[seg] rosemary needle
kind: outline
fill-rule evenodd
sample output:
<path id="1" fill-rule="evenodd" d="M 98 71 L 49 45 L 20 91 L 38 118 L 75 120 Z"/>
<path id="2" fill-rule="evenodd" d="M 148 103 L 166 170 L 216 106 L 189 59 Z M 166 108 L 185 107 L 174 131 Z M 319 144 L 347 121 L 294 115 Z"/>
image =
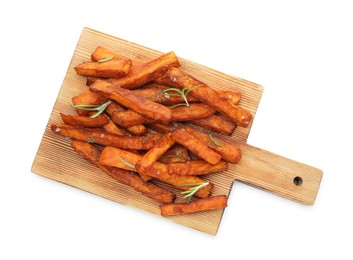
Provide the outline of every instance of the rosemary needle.
<path id="1" fill-rule="evenodd" d="M 135 170 L 135 166 L 123 159 L 124 158 L 119 157 L 120 161 L 122 162 L 127 166 L 131 168 L 134 168 Z"/>
<path id="2" fill-rule="evenodd" d="M 108 101 L 100 105 L 71 105 L 73 108 L 82 110 L 91 111 L 96 111 L 98 112 L 93 115 L 89 117 L 91 118 L 95 118 L 99 116 L 99 115 L 103 113 L 106 108 L 111 102 L 111 100 Z"/>
<path id="3" fill-rule="evenodd" d="M 99 63 L 102 63 L 113 59 L 116 57 L 113 55 L 111 56 L 110 56 L 106 58 L 98 60 Z"/>
<path id="4" fill-rule="evenodd" d="M 183 184 L 179 184 L 179 186 L 196 186 L 185 191 L 182 191 L 181 194 L 184 195 L 183 198 L 187 198 L 188 199 L 187 203 L 188 205 L 190 201 L 192 196 L 198 191 L 209 184 L 209 182 L 206 182 L 202 183 L 197 183 Z"/>
<path id="5" fill-rule="evenodd" d="M 209 137 L 214 144 L 218 147 L 222 147 L 222 145 L 215 140 L 211 134 L 209 134 Z"/>
<path id="6" fill-rule="evenodd" d="M 166 98 L 170 98 L 172 96 L 178 96 L 182 98 L 186 102 L 184 103 L 178 104 L 171 107 L 171 108 L 173 107 L 185 105 L 189 107 L 189 104 L 187 99 L 187 95 L 193 90 L 200 86 L 201 85 L 197 85 L 197 86 L 190 88 L 184 88 L 181 90 L 177 88 L 170 88 L 163 90 L 163 94 Z M 173 91 L 177 93 L 168 93 L 168 91 Z"/>
<path id="7" fill-rule="evenodd" d="M 178 103 L 180 104 L 176 104 L 172 106 L 169 106 L 170 109 L 181 106 L 187 106 L 187 104 L 185 103 Z"/>

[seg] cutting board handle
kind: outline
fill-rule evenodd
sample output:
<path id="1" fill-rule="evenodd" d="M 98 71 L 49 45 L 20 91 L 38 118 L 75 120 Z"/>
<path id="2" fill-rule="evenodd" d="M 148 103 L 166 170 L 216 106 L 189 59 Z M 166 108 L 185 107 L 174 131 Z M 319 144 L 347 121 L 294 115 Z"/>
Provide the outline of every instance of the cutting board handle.
<path id="1" fill-rule="evenodd" d="M 252 146 L 247 144 L 242 144 L 241 146 L 243 154 L 242 158 L 238 164 L 232 166 L 231 172 L 235 175 L 235 179 L 266 190 L 289 199 L 297 201 L 307 205 L 313 205 L 318 192 L 323 173 L 321 170 L 310 166 L 275 154 Z"/>

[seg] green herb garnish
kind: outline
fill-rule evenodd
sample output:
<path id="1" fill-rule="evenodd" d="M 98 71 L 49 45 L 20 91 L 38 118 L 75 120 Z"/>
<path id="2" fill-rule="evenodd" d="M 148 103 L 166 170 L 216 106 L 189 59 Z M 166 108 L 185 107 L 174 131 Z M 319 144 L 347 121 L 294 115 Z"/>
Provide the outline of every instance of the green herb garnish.
<path id="1" fill-rule="evenodd" d="M 109 61 L 115 58 L 115 56 L 113 55 L 111 56 L 110 56 L 106 58 L 98 60 L 97 62 L 102 63 L 108 61 Z"/>
<path id="2" fill-rule="evenodd" d="M 183 184 L 179 184 L 179 186 L 196 186 L 185 191 L 182 191 L 181 194 L 184 195 L 183 198 L 187 198 L 188 199 L 187 203 L 188 205 L 190 201 L 192 196 L 198 191 L 209 184 L 209 182 L 206 182 L 202 183 L 197 183 Z"/>
<path id="3" fill-rule="evenodd" d="M 222 145 L 215 140 L 211 134 L 209 134 L 209 137 L 214 144 L 218 147 L 222 147 Z"/>
<path id="4" fill-rule="evenodd" d="M 166 98 L 170 98 L 172 96 L 178 96 L 182 98 L 186 102 L 184 103 L 175 105 L 170 108 L 172 108 L 173 107 L 185 105 L 189 107 L 189 104 L 187 99 L 187 95 L 193 90 L 200 86 L 199 84 L 198 86 L 197 86 L 190 88 L 184 88 L 181 90 L 177 88 L 170 88 L 163 90 L 163 94 Z M 177 93 L 173 94 L 175 93 L 168 93 L 168 91 L 173 91 Z"/>
<path id="5" fill-rule="evenodd" d="M 124 158 L 119 157 L 120 161 L 122 162 L 127 166 L 131 168 L 135 169 L 135 166 L 123 159 Z"/>
<path id="6" fill-rule="evenodd" d="M 187 104 L 185 103 L 178 103 L 180 104 L 176 104 L 172 106 L 169 106 L 170 109 L 181 106 L 187 106 Z"/>
<path id="7" fill-rule="evenodd" d="M 106 108 L 111 102 L 111 99 L 103 104 L 99 105 L 71 105 L 73 108 L 82 110 L 91 111 L 96 111 L 98 112 L 91 116 L 89 117 L 91 118 L 95 118 L 99 116 L 99 115 L 103 113 Z"/>

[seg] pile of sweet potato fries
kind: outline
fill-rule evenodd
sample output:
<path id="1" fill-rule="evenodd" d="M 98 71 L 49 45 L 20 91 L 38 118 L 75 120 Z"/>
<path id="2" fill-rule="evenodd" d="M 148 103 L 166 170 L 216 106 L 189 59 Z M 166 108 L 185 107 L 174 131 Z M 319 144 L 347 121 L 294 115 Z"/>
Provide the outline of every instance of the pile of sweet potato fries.
<path id="1" fill-rule="evenodd" d="M 160 203 L 161 216 L 170 216 L 224 208 L 228 205 L 226 195 L 211 196 L 213 185 L 198 176 L 227 170 L 228 163 L 237 163 L 241 158 L 240 148 L 217 137 L 218 134 L 231 136 L 237 126 L 246 127 L 253 120 L 250 112 L 238 106 L 240 92 L 215 90 L 183 71 L 176 55 L 172 52 L 160 56 L 146 63 L 124 57 L 99 45 L 91 56 L 91 60 L 75 66 L 77 74 L 87 77 L 87 90 L 72 97 L 72 106 L 77 115 L 60 114 L 64 123 L 51 124 L 51 130 L 55 133 L 72 139 L 71 145 L 76 152 L 122 184 L 128 185 L 148 197 Z M 154 179 L 172 185 L 181 191 L 181 196 L 186 199 L 184 203 L 174 203 L 176 195 L 170 191 L 156 185 Z"/>

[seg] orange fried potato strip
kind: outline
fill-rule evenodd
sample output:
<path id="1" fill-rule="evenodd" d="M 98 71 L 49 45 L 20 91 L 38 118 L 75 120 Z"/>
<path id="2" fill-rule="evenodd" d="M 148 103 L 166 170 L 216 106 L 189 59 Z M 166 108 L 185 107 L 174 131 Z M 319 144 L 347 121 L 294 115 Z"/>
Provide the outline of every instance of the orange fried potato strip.
<path id="1" fill-rule="evenodd" d="M 189 133 L 199 140 L 201 142 L 206 145 L 211 149 L 218 153 L 221 157 L 227 161 L 232 163 L 236 163 L 240 160 L 242 155 L 241 150 L 238 146 L 229 143 L 215 136 L 211 136 L 216 142 L 215 144 L 211 139 L 210 135 L 206 134 L 191 127 L 184 124 L 183 129 L 184 129 Z"/>
<path id="2" fill-rule="evenodd" d="M 209 148 L 207 146 L 185 130 L 183 129 L 178 129 L 173 132 L 172 132 L 171 136 L 174 140 L 188 149 L 201 158 L 213 165 L 218 163 L 221 159 L 221 156 Z"/>
<path id="3" fill-rule="evenodd" d="M 201 101 L 213 108 L 230 119 L 238 125 L 244 127 L 248 126 L 252 119 L 252 114 L 248 111 L 242 108 L 235 105 L 228 99 L 221 95 L 215 90 L 211 88 L 204 83 L 194 78 L 193 77 L 177 68 L 171 67 L 165 75 L 164 80 L 170 85 L 177 88 L 181 89 L 185 88 L 190 89 L 194 89 L 188 94 L 197 98 Z"/>
<path id="4" fill-rule="evenodd" d="M 146 196 L 160 203 L 166 204 L 167 203 L 171 203 L 175 200 L 175 195 L 171 192 L 164 189 L 152 183 L 145 182 L 137 175 L 129 171 L 104 166 L 99 163 L 99 158 L 100 152 L 97 148 L 92 145 L 88 143 L 83 141 L 73 140 L 71 144 L 75 151 L 81 155 L 82 157 L 98 167 L 108 174 L 114 179 L 121 183 L 129 186 Z"/>
<path id="5" fill-rule="evenodd" d="M 86 128 L 79 128 L 72 126 L 64 124 L 52 124 L 51 129 L 54 133 L 77 140 L 86 141 L 90 143 L 95 143 L 103 145 L 107 145 L 117 147 L 124 149 L 144 150 L 148 150 L 152 148 L 156 142 L 160 139 L 160 135 L 154 134 L 148 134 L 145 136 L 121 136 L 109 133 L 103 130 L 98 129 Z"/>
<path id="6" fill-rule="evenodd" d="M 136 174 L 132 172 L 121 169 L 113 169 L 110 174 L 113 178 L 126 185 L 133 187 L 136 191 L 140 192 L 144 195 L 151 198 L 156 201 L 165 204 L 173 202 L 175 198 L 175 194 L 156 185 L 150 182 L 144 181 L 141 177 Z"/>
<path id="7" fill-rule="evenodd" d="M 131 89 L 139 87 L 160 77 L 163 76 L 169 67 L 179 67 L 180 65 L 177 57 L 174 52 L 169 52 L 158 57 L 140 66 L 132 66 L 128 75 L 122 78 L 118 79 L 113 78 L 108 80 L 113 84 L 126 89 Z"/>
<path id="8" fill-rule="evenodd" d="M 123 108 L 115 102 L 114 101 L 110 104 L 109 104 L 105 111 L 111 118 L 113 122 L 119 125 L 120 120 L 118 116 L 117 117 L 117 113 L 123 112 L 126 110 Z M 146 134 L 146 128 L 144 125 L 140 124 L 138 124 L 124 128 L 130 133 L 138 136 Z"/>
<path id="9" fill-rule="evenodd" d="M 103 126 L 102 128 L 106 131 L 114 134 L 121 135 L 125 135 L 123 131 L 110 119 L 108 115 L 105 116 L 108 118 L 108 123 Z"/>
<path id="10" fill-rule="evenodd" d="M 127 60 L 130 58 L 121 55 L 118 53 L 107 49 L 99 45 L 91 55 L 91 60 L 94 61 L 102 60 L 112 58 L 112 60 Z M 145 63 L 135 59 L 131 59 L 133 66 L 139 65 L 145 65 L 143 64 Z"/>
<path id="11" fill-rule="evenodd" d="M 148 123 L 147 127 L 153 130 L 158 133 L 164 134 L 165 133 L 174 131 L 176 128 L 177 127 L 173 124 L 167 124 L 156 122 L 155 123 L 149 124 Z"/>
<path id="12" fill-rule="evenodd" d="M 114 77 L 117 78 L 126 76 L 128 73 L 132 64 L 131 60 L 108 60 L 110 61 L 100 62 L 85 62 L 80 64 L 75 67 L 76 73 L 83 76 L 89 76 L 106 78 L 110 78 Z"/>
<path id="13" fill-rule="evenodd" d="M 78 95 L 73 97 L 72 100 L 72 102 L 74 106 L 79 105 L 100 105 L 108 101 L 106 98 L 99 94 L 95 92 L 89 91 L 91 90 L 87 90 L 83 92 L 82 92 Z M 77 114 L 80 115 L 86 115 L 90 114 L 90 111 L 80 109 L 76 109 Z"/>
<path id="14" fill-rule="evenodd" d="M 68 115 L 61 113 L 60 114 L 60 115 L 64 123 L 69 125 L 81 127 L 101 127 L 108 123 L 110 121 L 109 120 L 106 116 L 102 115 L 100 115 L 94 118 L 91 118 L 87 116 L 78 116 Z"/>
<path id="15" fill-rule="evenodd" d="M 153 119 L 168 122 L 171 118 L 171 113 L 170 109 L 162 105 L 149 100 L 141 96 L 134 94 L 131 90 L 124 89 L 101 80 L 97 80 L 95 83 L 90 86 L 90 89 L 99 93 L 109 98 L 114 100 L 118 103 L 139 113 L 147 116 Z"/>
<path id="16" fill-rule="evenodd" d="M 181 190 L 186 190 L 190 188 L 185 186 L 180 186 L 180 184 L 187 184 L 202 183 L 205 181 L 200 178 L 196 176 L 183 176 L 169 173 L 169 166 L 165 164 L 159 162 L 155 162 L 146 172 L 138 172 L 143 179 L 142 176 L 147 175 L 154 178 L 166 183 L 172 185 Z M 135 170 L 136 163 L 140 160 L 142 156 L 130 153 L 121 149 L 108 146 L 106 146 L 103 150 L 100 157 L 99 162 L 103 165 L 117 167 L 130 167 L 129 170 Z M 205 198 L 210 196 L 212 189 L 214 185 L 210 183 L 198 191 L 195 195 L 201 198 Z M 126 166 L 126 161 L 127 162 L 135 167 Z"/>
<path id="17" fill-rule="evenodd" d="M 141 136 L 145 135 L 147 132 L 146 128 L 143 124 L 140 124 L 136 125 L 124 128 L 128 131 L 128 132 L 132 134 L 132 135 Z"/>
<path id="18" fill-rule="evenodd" d="M 133 92 L 153 101 L 164 105 L 170 106 L 182 103 L 184 103 L 184 99 L 182 97 L 178 96 L 170 96 L 165 94 L 164 91 L 165 90 L 169 88 L 169 86 L 165 85 L 163 85 L 153 82 L 146 84 L 140 88 L 134 89 Z M 189 103 L 200 102 L 199 100 L 191 96 L 187 97 Z"/>
<path id="19" fill-rule="evenodd" d="M 233 104 L 237 105 L 239 102 L 241 97 L 241 93 L 239 92 L 234 91 L 216 90 L 219 94 L 230 100 Z"/>
<path id="20" fill-rule="evenodd" d="M 205 104 L 201 103 L 192 103 L 188 105 L 190 106 L 180 106 L 172 108 L 171 109 L 172 113 L 170 121 L 174 122 L 179 121 L 189 121 L 203 118 L 208 117 L 214 114 L 216 111 L 212 108 Z"/>
<path id="21" fill-rule="evenodd" d="M 174 130 L 178 127 L 173 124 L 165 124 L 157 122 L 154 123 L 146 125 L 149 129 L 151 129 L 156 132 L 161 134 L 165 134 L 165 133 L 174 131 Z"/>
<path id="22" fill-rule="evenodd" d="M 175 145 L 165 152 L 163 156 L 159 158 L 159 162 L 167 164 L 183 162 L 189 161 L 190 159 L 190 157 L 186 148 L 181 145 L 177 144 L 175 144 Z"/>
<path id="23" fill-rule="evenodd" d="M 141 158 L 141 155 L 137 154 L 121 149 L 114 147 L 115 148 L 108 146 L 103 149 L 103 150 L 100 156 L 99 162 L 104 165 L 132 171 L 136 171 L 135 166 Z"/>
<path id="24" fill-rule="evenodd" d="M 183 184 L 197 184 L 205 182 L 205 181 L 197 176 L 180 175 L 174 174 L 170 174 L 170 166 L 157 162 L 155 162 L 149 169 L 145 174 L 146 174 L 152 177 L 161 181 L 172 185 L 181 190 L 187 190 L 191 187 L 184 186 L 180 186 Z M 211 192 L 212 189 L 214 185 L 210 182 L 208 185 L 200 189 L 195 195 L 196 196 L 200 198 L 206 198 L 210 196 Z"/>
<path id="25" fill-rule="evenodd" d="M 147 172 L 150 167 L 167 151 L 170 147 L 174 145 L 175 141 L 170 137 L 170 133 L 166 133 L 168 134 L 163 135 L 161 139 L 148 151 L 142 157 L 140 161 L 136 164 L 136 168 L 138 172 L 142 172 L 143 173 Z"/>
<path id="26" fill-rule="evenodd" d="M 127 170 L 134 171 L 136 172 L 136 165 L 139 161 L 141 159 L 141 155 L 128 151 L 121 149 L 115 147 L 115 148 L 107 146 L 103 150 L 100 156 L 99 160 L 101 164 Z M 152 178 L 143 173 L 139 173 L 140 177 L 145 181 L 147 181 L 151 179 Z"/>
<path id="27" fill-rule="evenodd" d="M 180 162 L 176 163 L 172 163 L 168 165 L 169 167 L 169 171 L 171 174 L 184 175 L 202 175 L 206 174 L 219 172 L 227 170 L 228 166 L 226 161 L 222 160 L 216 164 L 214 165 L 210 164 L 207 162 L 203 160 L 191 160 L 184 163 Z"/>
<path id="28" fill-rule="evenodd" d="M 215 196 L 204 199 L 200 199 L 193 201 L 188 204 L 180 203 L 176 203 L 160 205 L 161 215 L 164 216 L 171 216 L 185 214 L 189 214 L 204 211 L 208 211 L 212 210 L 221 209 L 227 207 L 227 199 L 225 195 L 217 195 L 219 196 Z"/>
<path id="29" fill-rule="evenodd" d="M 152 123 L 156 121 L 146 116 L 135 112 L 135 111 L 128 109 L 128 110 L 116 112 L 112 114 L 112 118 L 115 123 L 123 127 L 130 127 L 135 125 Z"/>
<path id="30" fill-rule="evenodd" d="M 172 122 L 185 121 L 189 121 L 197 119 L 201 119 L 213 115 L 216 111 L 203 103 L 192 103 L 189 107 L 185 106 L 170 108 L 171 112 L 171 117 L 170 121 Z M 150 124 L 156 122 L 156 120 L 150 118 L 144 115 L 137 113 L 132 110 L 127 110 L 125 111 L 117 112 L 112 115 L 113 121 L 119 125 L 124 127 L 128 127 L 139 124 Z"/>
<path id="31" fill-rule="evenodd" d="M 231 136 L 235 129 L 237 125 L 233 122 L 223 117 L 216 115 L 212 115 L 209 117 L 192 120 L 190 123 L 201 127 L 224 135 Z"/>

